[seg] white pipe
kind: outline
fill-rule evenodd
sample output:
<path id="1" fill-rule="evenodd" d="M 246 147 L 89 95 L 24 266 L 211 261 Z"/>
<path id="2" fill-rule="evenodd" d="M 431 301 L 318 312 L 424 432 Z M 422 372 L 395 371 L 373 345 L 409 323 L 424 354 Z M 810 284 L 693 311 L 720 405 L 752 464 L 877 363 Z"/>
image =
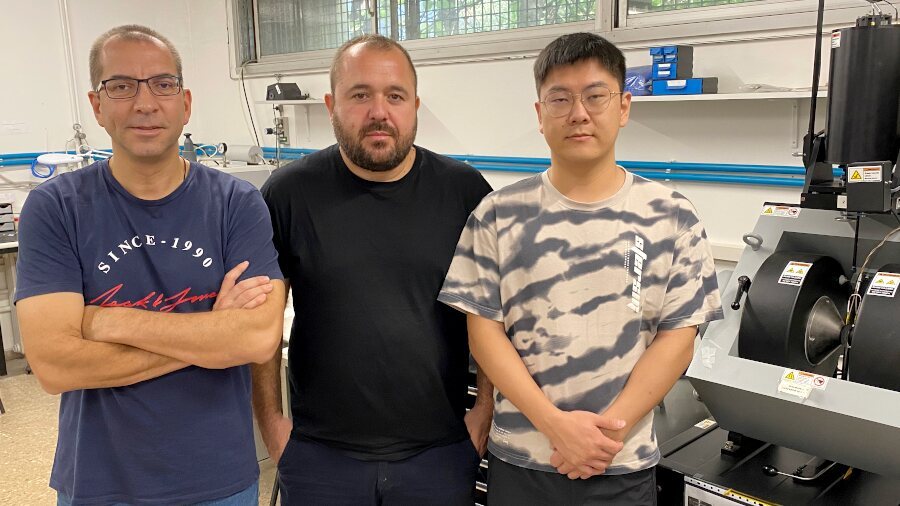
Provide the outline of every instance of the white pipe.
<path id="1" fill-rule="evenodd" d="M 66 67 L 68 78 L 68 91 L 73 125 L 77 124 L 81 125 L 80 110 L 76 84 L 76 78 L 73 53 L 72 50 L 69 18 L 68 11 L 67 0 L 58 0 L 60 15 L 62 38 L 66 61 Z"/>

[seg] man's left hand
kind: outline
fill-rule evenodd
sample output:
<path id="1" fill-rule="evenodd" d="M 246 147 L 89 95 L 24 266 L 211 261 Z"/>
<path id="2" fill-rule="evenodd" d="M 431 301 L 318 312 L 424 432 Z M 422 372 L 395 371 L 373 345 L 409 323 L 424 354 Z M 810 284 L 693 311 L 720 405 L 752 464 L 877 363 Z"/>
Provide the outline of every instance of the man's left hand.
<path id="1" fill-rule="evenodd" d="M 479 455 L 483 457 L 487 449 L 487 440 L 490 430 L 493 412 L 493 403 L 476 403 L 470 411 L 465 415 L 464 420 L 472 442 Z"/>

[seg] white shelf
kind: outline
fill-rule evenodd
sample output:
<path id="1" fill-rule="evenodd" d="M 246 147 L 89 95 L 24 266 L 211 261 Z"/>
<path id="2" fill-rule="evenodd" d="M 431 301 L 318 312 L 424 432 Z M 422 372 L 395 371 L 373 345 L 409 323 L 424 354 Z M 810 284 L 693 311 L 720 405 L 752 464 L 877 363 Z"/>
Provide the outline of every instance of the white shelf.
<path id="1" fill-rule="evenodd" d="M 285 100 L 267 101 L 269 100 L 256 101 L 256 104 L 279 105 L 297 105 L 304 106 L 308 105 L 325 104 L 324 100 L 318 99 L 307 99 L 305 100 Z"/>
<path id="2" fill-rule="evenodd" d="M 761 92 L 739 93 L 715 94 L 680 95 L 646 96 L 633 96 L 633 102 L 665 102 L 688 101 L 711 101 L 734 100 L 766 100 L 789 99 L 810 99 L 810 92 L 803 92 Z M 824 91 L 819 91 L 818 98 L 825 98 L 828 94 Z"/>

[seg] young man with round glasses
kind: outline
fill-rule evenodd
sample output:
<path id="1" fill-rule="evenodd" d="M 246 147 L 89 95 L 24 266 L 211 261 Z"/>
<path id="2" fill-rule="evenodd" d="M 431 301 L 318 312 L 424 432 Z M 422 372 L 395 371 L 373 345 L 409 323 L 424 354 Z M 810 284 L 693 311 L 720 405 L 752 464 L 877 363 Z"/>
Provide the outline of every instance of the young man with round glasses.
<path id="1" fill-rule="evenodd" d="M 534 65 L 539 125 L 552 153 L 548 171 L 490 194 L 470 216 L 438 300 L 467 313 L 471 352 L 496 387 L 494 422 L 490 436 L 488 500 L 492 506 L 527 504 L 596 504 L 653 505 L 656 499 L 654 468 L 660 457 L 653 429 L 652 411 L 690 363 L 698 324 L 722 317 L 713 261 L 703 228 L 692 205 L 678 192 L 630 173 L 616 164 L 614 145 L 619 131 L 628 121 L 632 95 L 624 90 L 625 59 L 616 46 L 595 34 L 575 33 L 558 38 L 542 51 Z"/>
<path id="2" fill-rule="evenodd" d="M 180 157 L 178 139 L 191 113 L 191 93 L 182 86 L 181 60 L 175 47 L 160 34 L 143 26 L 131 25 L 111 29 L 95 42 L 90 52 L 91 102 L 97 122 L 111 135 L 113 158 L 49 180 L 30 193 L 20 215 L 17 308 L 29 361 L 43 388 L 53 394 L 61 393 L 58 446 L 49 485 L 58 491 L 58 504 L 154 504 L 257 505 L 258 475 L 252 424 L 249 362 L 265 362 L 280 348 L 285 294 L 272 241 L 271 219 L 261 196 L 250 184 Z"/>

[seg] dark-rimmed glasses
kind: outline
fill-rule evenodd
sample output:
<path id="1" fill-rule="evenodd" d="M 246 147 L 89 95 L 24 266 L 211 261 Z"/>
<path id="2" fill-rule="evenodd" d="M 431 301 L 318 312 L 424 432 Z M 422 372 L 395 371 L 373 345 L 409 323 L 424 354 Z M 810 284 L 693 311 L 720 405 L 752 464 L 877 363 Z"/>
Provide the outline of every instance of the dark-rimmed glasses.
<path id="1" fill-rule="evenodd" d="M 160 75 L 144 79 L 124 78 L 119 77 L 103 80 L 97 91 L 104 90 L 110 99 L 129 99 L 136 96 L 141 83 L 146 83 L 151 93 L 157 96 L 171 96 L 179 94 L 182 89 L 182 78 L 177 76 L 167 75 Z"/>
<path id="2" fill-rule="evenodd" d="M 558 91 L 548 94 L 540 103 L 544 105 L 545 110 L 550 117 L 560 117 L 567 116 L 571 112 L 575 102 L 575 97 L 579 98 L 587 112 L 593 114 L 598 114 L 604 112 L 608 106 L 613 95 L 621 95 L 623 92 L 614 92 L 603 86 L 597 85 L 585 89 L 582 93 L 574 94 L 567 91 Z"/>

